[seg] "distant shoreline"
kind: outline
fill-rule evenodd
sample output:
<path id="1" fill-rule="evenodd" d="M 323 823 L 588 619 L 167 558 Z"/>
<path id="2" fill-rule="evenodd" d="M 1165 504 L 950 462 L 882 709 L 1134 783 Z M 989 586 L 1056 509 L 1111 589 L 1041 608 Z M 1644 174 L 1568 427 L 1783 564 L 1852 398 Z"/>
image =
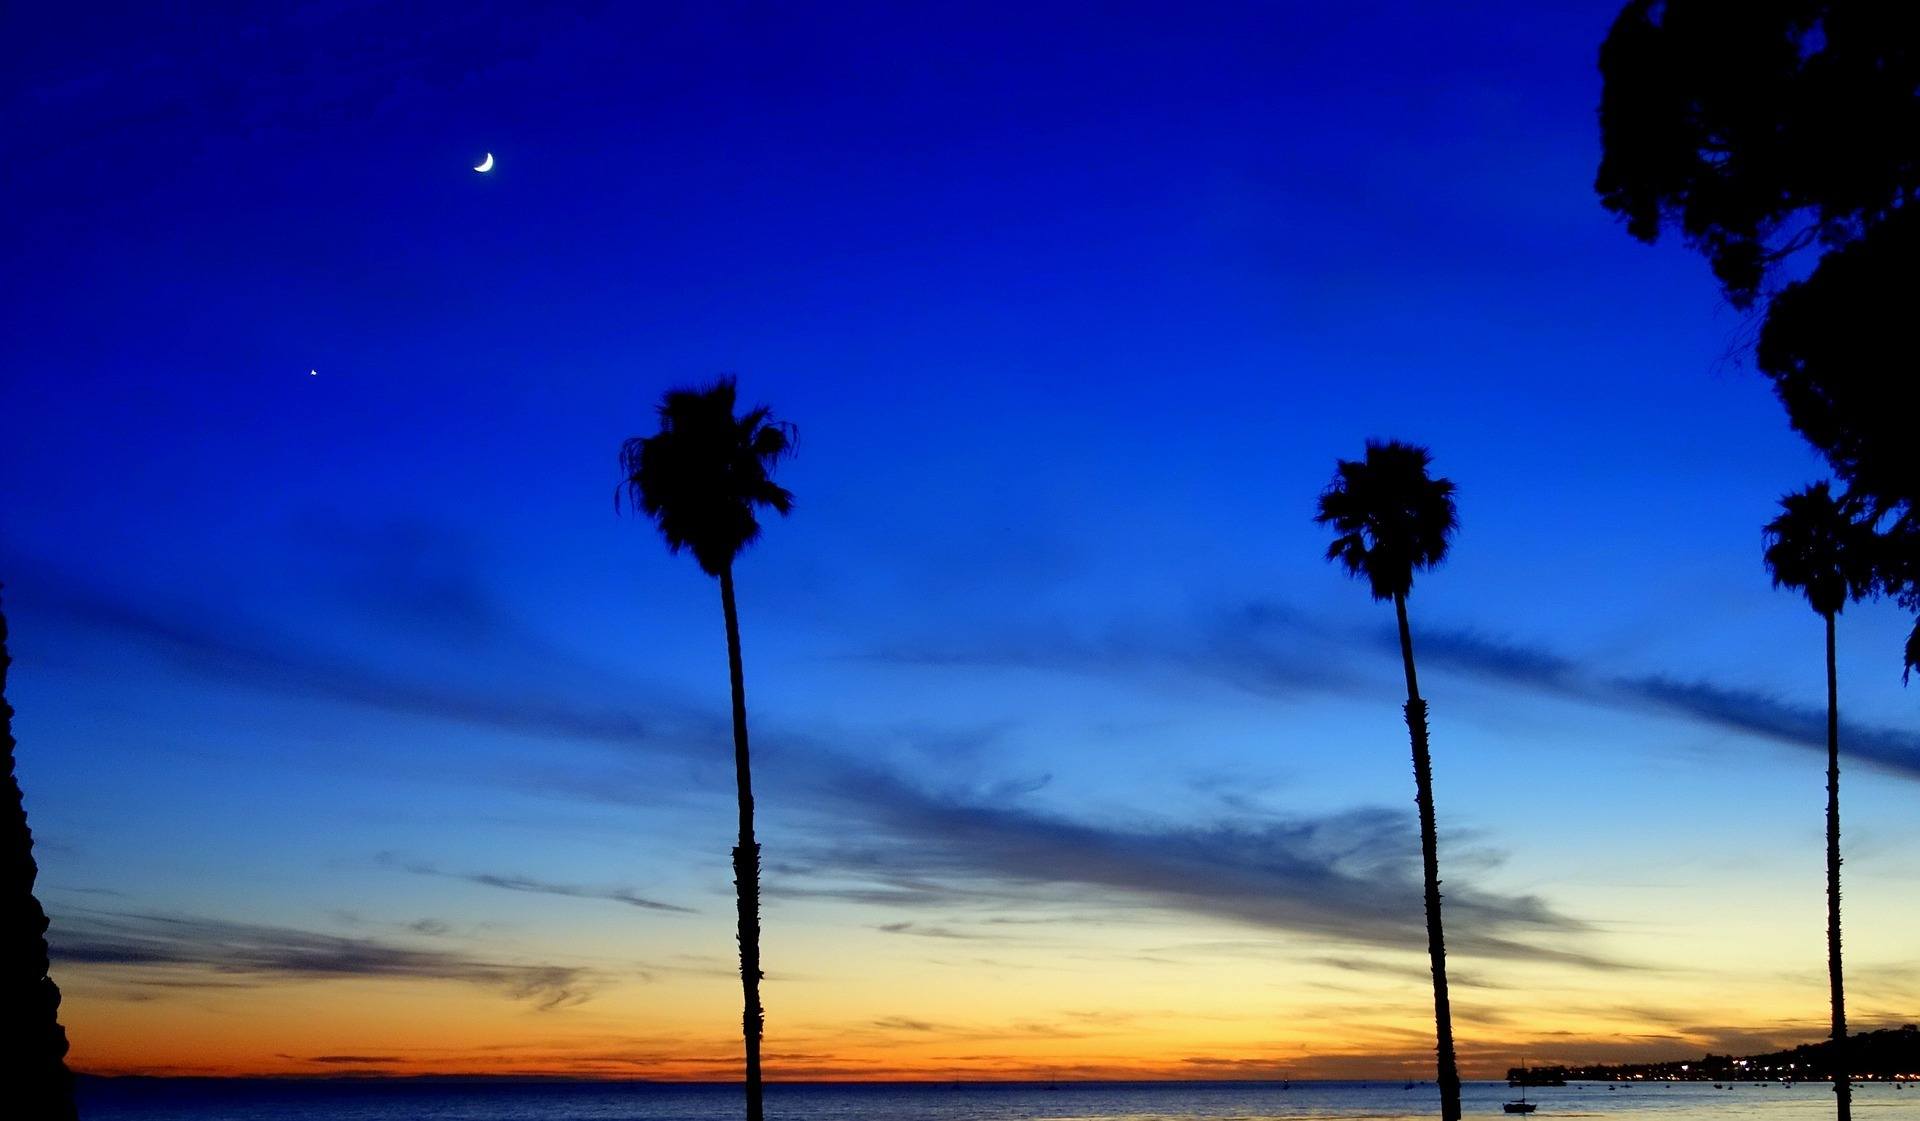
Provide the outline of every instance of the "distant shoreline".
<path id="1" fill-rule="evenodd" d="M 582 1074 L 490 1074 L 486 1073 L 406 1074 L 375 1072 L 220 1075 L 190 1074 L 106 1074 L 76 1071 L 80 1080 L 127 1082 L 133 1081 L 238 1083 L 249 1082 L 352 1083 L 484 1083 L 649 1085 L 673 1087 L 739 1087 L 739 1080 L 647 1078 Z M 1262 1079 L 1190 1078 L 910 1078 L 888 1079 L 768 1079 L 766 1085 L 819 1086 L 981 1086 L 1109 1085 L 1334 1086 L 1402 1086 L 1406 1079 L 1395 1075 L 1373 1078 L 1317 1078 L 1295 1077 Z M 1463 1084 L 1505 1085 L 1505 1079 L 1463 1079 Z M 1432 1079 L 1414 1080 L 1419 1087 L 1433 1086 Z"/>
<path id="2" fill-rule="evenodd" d="M 1586 1082 L 1830 1082 L 1836 1069 L 1845 1069 L 1850 1080 L 1864 1082 L 1920 1082 L 1920 1025 L 1906 1024 L 1901 1027 L 1854 1033 L 1846 1038 L 1844 1060 L 1832 1040 L 1810 1043 L 1790 1049 L 1743 1056 L 1708 1054 L 1700 1058 L 1646 1063 L 1532 1066 L 1511 1068 L 1508 1072 L 1509 1083 L 1535 1085 L 1551 1079 Z"/>
<path id="3" fill-rule="evenodd" d="M 623 1085 L 680 1088 L 739 1088 L 740 1080 L 638 1078 L 617 1076 L 525 1074 L 391 1074 L 378 1072 L 223 1075 L 187 1074 L 106 1074 L 76 1072 L 77 1080 L 108 1083 L 316 1084 L 523 1085 Z M 1094 1086 L 1260 1086 L 1343 1087 L 1366 1086 L 1401 1087 L 1406 1080 L 1395 1077 L 1342 1079 L 1326 1078 L 1223 1079 L 1215 1078 L 1060 1078 L 769 1079 L 767 1086 L 840 1087 L 1027 1087 L 1057 1085 Z M 1567 1083 L 1641 1083 L 1780 1082 L 1780 1077 L 1715 1077 L 1711 1076 L 1661 1077 L 1614 1076 L 1568 1078 Z M 1463 1085 L 1508 1087 L 1510 1079 L 1463 1079 Z M 1808 1076 L 1790 1081 L 1824 1084 L 1828 1078 Z M 1432 1079 L 1415 1080 L 1416 1089 L 1434 1086 Z M 1916 1079 L 1880 1078 L 1861 1081 L 1920 1081 Z M 1527 1089 L 1554 1088 L 1529 1081 Z"/>

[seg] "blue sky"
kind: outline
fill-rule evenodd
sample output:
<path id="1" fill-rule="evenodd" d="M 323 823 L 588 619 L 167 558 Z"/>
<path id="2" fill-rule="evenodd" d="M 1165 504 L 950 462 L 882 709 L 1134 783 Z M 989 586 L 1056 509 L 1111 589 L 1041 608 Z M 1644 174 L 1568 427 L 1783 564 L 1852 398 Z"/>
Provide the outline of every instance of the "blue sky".
<path id="1" fill-rule="evenodd" d="M 56 934 L 99 951 L 70 1006 L 101 1019 L 142 982 L 123 924 L 164 915 L 413 943 L 464 923 L 467 951 L 528 962 L 587 958 L 564 917 L 523 908 L 597 903 L 589 927 L 661 959 L 685 941 L 722 952 L 728 812 L 723 645 L 713 584 L 612 504 L 619 440 L 649 431 L 660 391 L 727 371 L 801 430 L 783 474 L 800 504 L 740 565 L 742 607 L 778 928 L 872 930 L 996 914 L 1095 899 L 1286 938 L 1394 946 L 1405 924 L 1362 905 L 1367 877 L 1234 882 L 1209 862 L 1250 836 L 1317 877 L 1358 851 L 1382 882 L 1401 883 L 1409 788 L 1389 616 L 1328 564 L 1311 509 L 1335 462 L 1375 435 L 1424 442 L 1461 491 L 1455 557 L 1416 586 L 1413 621 L 1433 709 L 1441 811 L 1461 880 L 1463 944 L 1480 935 L 1619 966 L 1681 1009 L 1701 991 L 1659 980 L 1720 938 L 1758 852 L 1799 844 L 1798 879 L 1818 875 L 1820 669 L 1818 620 L 1761 570 L 1759 529 L 1780 494 L 1823 475 L 1759 377 L 1729 354 L 1745 335 L 1696 257 L 1631 241 L 1594 200 L 1596 54 L 1612 5 L 1283 5 L 931 11 L 693 6 L 560 13 L 479 6 L 443 20 L 346 3 L 209 16 L 14 14 L 4 139 L 18 221 L 5 227 L 8 440 L 0 452 L 0 525 L 22 762 Z M 1848 769 L 1861 911 L 1910 918 L 1914 700 L 1898 681 L 1899 612 L 1868 604 L 1841 622 L 1843 709 L 1878 766 Z M 1764 942 L 1750 968 L 1808 973 L 1748 1007 L 1703 1008 L 1650 1048 L 1819 1021 L 1817 897 L 1787 950 Z M 1900 949 L 1861 924 L 1862 961 L 1908 978 L 1861 998 L 1869 1018 L 1915 998 Z M 874 894 L 937 882 L 939 899 Z"/>

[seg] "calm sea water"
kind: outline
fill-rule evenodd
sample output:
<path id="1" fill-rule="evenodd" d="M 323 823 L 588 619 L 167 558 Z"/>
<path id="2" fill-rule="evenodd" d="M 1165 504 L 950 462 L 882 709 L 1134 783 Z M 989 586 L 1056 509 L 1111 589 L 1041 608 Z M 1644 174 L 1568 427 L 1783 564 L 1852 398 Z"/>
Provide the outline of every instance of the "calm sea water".
<path id="1" fill-rule="evenodd" d="M 325 1081 L 88 1081 L 82 1085 L 82 1121 L 390 1121 L 727 1121 L 743 1114 L 738 1086 L 581 1083 L 500 1084 Z M 1296 1082 L 1287 1090 L 1274 1083 L 1205 1083 L 915 1084 L 774 1085 L 767 1088 L 768 1121 L 1224 1121 L 1437 1118 L 1438 1094 L 1430 1084 L 1407 1089 L 1400 1083 Z M 1832 1093 L 1826 1085 L 1739 1084 L 1722 1091 L 1705 1084 L 1598 1084 L 1528 1090 L 1540 1107 L 1533 1120 L 1643 1121 L 1826 1121 L 1834 1116 Z M 1920 1121 L 1920 1086 L 1857 1086 L 1854 1108 L 1861 1121 Z M 1467 1085 L 1462 1098 L 1468 1119 L 1505 1118 L 1500 1105 L 1516 1093 L 1500 1082 Z"/>

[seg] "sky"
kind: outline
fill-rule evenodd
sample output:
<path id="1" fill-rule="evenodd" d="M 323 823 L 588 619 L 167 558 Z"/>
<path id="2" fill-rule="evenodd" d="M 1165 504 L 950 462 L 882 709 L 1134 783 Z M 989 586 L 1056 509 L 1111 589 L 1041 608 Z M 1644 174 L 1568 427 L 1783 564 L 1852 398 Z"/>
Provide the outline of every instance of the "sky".
<path id="1" fill-rule="evenodd" d="M 1433 1032 L 1402 689 L 1391 612 L 1327 562 L 1313 504 L 1336 464 L 1376 436 L 1421 442 L 1458 489 L 1461 529 L 1448 563 L 1417 579 L 1409 611 L 1431 717 L 1456 1031 L 1469 1078 L 1519 1064 L 1680 1057 L 1808 1042 L 1826 1033 L 1822 625 L 1762 569 L 1760 532 L 1780 495 L 1825 475 L 1741 352 L 1752 331 L 1684 247 L 1635 243 L 1595 201 L 1597 56 L 1612 4 L 462 6 L 450 14 L 341 2 L 173 12 L 14 7 L 0 41 L 5 441 L 0 441 L 0 540 L 19 753 L 74 1067 L 98 1073 L 564 1073 L 598 1077 L 735 1078 L 740 1044 L 729 855 L 734 824 L 724 637 L 715 583 L 614 502 L 620 441 L 652 432 L 660 393 L 729 373 L 800 433 L 778 477 L 798 498 L 737 566 L 765 879 L 769 1078 L 1431 1077 Z M 1898 655 L 1910 619 L 1870 602 L 1839 621 L 1849 1011 L 1858 1030 L 1919 1017 L 1920 735 Z"/>

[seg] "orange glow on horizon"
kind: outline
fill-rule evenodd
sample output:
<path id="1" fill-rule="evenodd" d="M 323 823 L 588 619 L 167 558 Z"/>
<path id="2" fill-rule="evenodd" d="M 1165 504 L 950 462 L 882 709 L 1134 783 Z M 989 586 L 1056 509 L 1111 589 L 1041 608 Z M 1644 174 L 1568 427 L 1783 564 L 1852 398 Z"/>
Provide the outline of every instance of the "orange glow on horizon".
<path id="1" fill-rule="evenodd" d="M 722 983 L 655 984 L 565 1009 L 537 1011 L 481 988 L 431 982 L 348 980 L 231 987 L 173 988 L 158 997 L 135 991 L 107 971 L 77 969 L 69 972 L 66 1013 L 75 1070 L 102 1075 L 321 1076 L 473 1075 L 724 1082 L 739 1078 L 739 1041 L 726 1032 L 730 994 Z M 834 1015 L 849 986 L 835 987 L 811 1010 L 792 991 L 778 990 L 768 1040 L 765 1074 L 772 1081 L 1139 1080 L 1178 1079 L 1432 1079 L 1432 1027 L 1417 983 L 1396 981 L 1392 1000 L 1357 1016 L 1353 1004 L 1315 1006 L 1295 995 L 1265 1011 L 1232 1009 L 1229 987 L 1196 992 L 1189 1011 L 1080 1010 L 1021 1019 L 959 1018 L 969 989 L 926 989 L 919 1000 L 928 1017 Z M 1577 1017 L 1528 1014 L 1536 1026 L 1525 1034 L 1499 1031 L 1528 1000 L 1515 992 L 1471 989 L 1457 1003 L 1459 1052 L 1464 1077 L 1498 1078 L 1524 1054 L 1537 1063 L 1683 1058 L 1723 1045 L 1712 1036 L 1683 1032 L 1649 1036 L 1639 1014 L 1588 1008 Z M 1818 1037 L 1817 1016 L 1783 1028 L 1782 1044 Z M 1046 992 L 1046 1004 L 1074 994 Z"/>

